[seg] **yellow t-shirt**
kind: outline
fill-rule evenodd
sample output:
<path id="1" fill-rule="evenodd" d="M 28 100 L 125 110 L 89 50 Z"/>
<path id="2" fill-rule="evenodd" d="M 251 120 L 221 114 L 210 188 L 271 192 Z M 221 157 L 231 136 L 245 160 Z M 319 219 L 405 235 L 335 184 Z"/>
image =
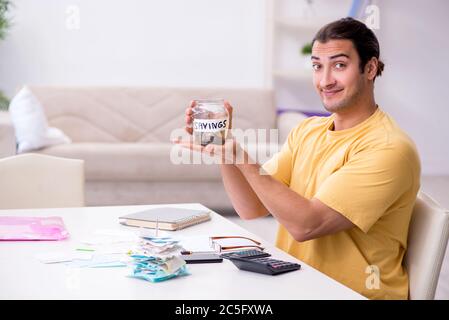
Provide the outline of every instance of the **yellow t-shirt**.
<path id="1" fill-rule="evenodd" d="M 277 179 L 305 198 L 309 199 L 316 198 L 343 215 L 357 226 L 351 229 L 300 243 L 295 240 L 281 224 L 279 229 L 276 243 L 278 247 L 354 290 L 371 299 L 408 299 L 408 275 L 402 264 L 407 245 L 408 229 L 412 211 L 420 184 L 420 161 L 414 144 L 390 117 L 378 108 L 368 119 L 352 128 L 333 132 L 333 116 L 308 118 L 291 131 L 287 140 L 280 152 L 264 165 L 264 169 Z"/>

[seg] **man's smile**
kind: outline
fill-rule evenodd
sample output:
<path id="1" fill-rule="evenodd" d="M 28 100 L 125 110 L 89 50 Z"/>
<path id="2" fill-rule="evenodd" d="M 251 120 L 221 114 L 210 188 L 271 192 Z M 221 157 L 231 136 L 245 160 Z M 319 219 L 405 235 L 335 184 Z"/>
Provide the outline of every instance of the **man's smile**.
<path id="1" fill-rule="evenodd" d="M 329 98 L 330 98 L 334 96 L 340 92 L 344 90 L 345 89 L 338 89 L 326 90 L 322 89 L 321 91 L 324 97 Z"/>

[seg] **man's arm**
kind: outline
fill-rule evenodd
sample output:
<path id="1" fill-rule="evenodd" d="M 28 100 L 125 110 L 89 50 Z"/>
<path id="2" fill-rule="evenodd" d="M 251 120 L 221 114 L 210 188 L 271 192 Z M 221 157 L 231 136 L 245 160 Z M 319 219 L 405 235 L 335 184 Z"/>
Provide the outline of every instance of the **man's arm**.
<path id="1" fill-rule="evenodd" d="M 242 150 L 244 158 L 241 164 L 227 164 L 235 160 L 235 155 L 224 150 L 233 146 L 231 139 L 222 146 L 210 144 L 205 147 L 188 142 L 178 142 L 186 148 L 222 158 L 221 168 L 225 187 L 238 214 L 244 219 L 250 219 L 260 217 L 270 213 L 287 229 L 294 239 L 301 242 L 349 229 L 355 226 L 351 221 L 335 210 L 327 206 L 317 199 L 307 199 L 301 196 L 282 183 L 269 175 L 261 175 L 259 164 L 250 164 L 248 154 Z M 228 154 L 232 154 L 230 159 L 224 159 Z"/>
<path id="2" fill-rule="evenodd" d="M 250 164 L 246 161 L 242 164 L 235 164 L 262 203 L 265 208 L 287 229 L 294 239 L 301 242 L 346 230 L 355 226 L 351 221 L 338 212 L 314 198 L 309 200 L 301 196 L 286 186 L 269 175 L 261 175 L 259 172 L 260 166 L 256 164 Z M 246 214 L 244 211 L 239 214 Z"/>
<path id="3" fill-rule="evenodd" d="M 189 149 L 220 157 L 222 161 L 221 170 L 224 184 L 228 194 L 239 216 L 246 220 L 264 216 L 270 213 L 282 224 L 297 241 L 304 241 L 330 234 L 354 227 L 352 222 L 336 211 L 316 199 L 309 200 L 294 192 L 290 188 L 268 175 L 260 175 L 260 166 L 256 164 L 249 164 L 249 155 L 230 139 L 224 146 L 219 146 L 210 144 L 205 147 L 195 145 L 191 142 L 175 141 Z M 187 133 L 192 134 L 191 126 L 194 102 L 186 110 Z M 233 164 L 238 150 L 243 152 L 243 164 Z M 229 113 L 230 123 L 231 123 L 233 109 L 229 103 L 225 101 L 225 106 Z M 231 155 L 229 161 L 223 161 L 229 155 Z M 229 147 L 232 152 L 225 152 Z"/>
<path id="4" fill-rule="evenodd" d="M 225 188 L 234 208 L 242 219 L 252 219 L 265 216 L 270 213 L 260 200 L 246 179 L 241 172 L 235 165 L 229 164 L 222 164 L 221 169 L 222 177 Z"/>

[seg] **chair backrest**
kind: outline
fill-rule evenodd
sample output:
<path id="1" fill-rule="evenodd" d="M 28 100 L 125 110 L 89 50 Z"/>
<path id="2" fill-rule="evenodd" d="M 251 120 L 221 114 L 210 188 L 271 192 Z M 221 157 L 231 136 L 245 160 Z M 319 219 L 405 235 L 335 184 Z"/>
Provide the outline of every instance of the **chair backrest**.
<path id="1" fill-rule="evenodd" d="M 409 293 L 410 299 L 416 300 L 429 299 L 434 299 L 435 293 L 442 264 L 444 257 L 449 235 L 449 212 L 438 205 L 434 200 L 424 193 L 420 192 L 417 199 L 413 212 L 410 225 L 408 240 L 408 247 L 405 259 L 405 263 L 409 276 Z"/>
<path id="2" fill-rule="evenodd" d="M 77 207 L 84 206 L 84 161 L 82 160 L 61 158 L 52 156 L 29 153 L 0 159 L 0 209 L 44 208 L 71 207 Z"/>

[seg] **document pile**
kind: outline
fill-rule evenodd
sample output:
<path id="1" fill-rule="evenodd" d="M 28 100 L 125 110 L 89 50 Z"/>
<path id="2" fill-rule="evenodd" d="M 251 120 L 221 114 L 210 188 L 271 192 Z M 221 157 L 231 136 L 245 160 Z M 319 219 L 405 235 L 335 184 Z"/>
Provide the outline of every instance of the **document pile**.
<path id="1" fill-rule="evenodd" d="M 188 275 L 186 264 L 184 260 L 180 258 L 181 251 L 183 250 L 177 241 L 170 237 L 155 237 L 143 236 L 138 248 L 132 252 L 130 256 L 132 260 L 130 264 L 132 267 L 131 277 L 138 278 L 153 282 L 158 282 L 170 279 L 179 276 Z"/>
<path id="2" fill-rule="evenodd" d="M 41 251 L 35 253 L 35 258 L 46 264 L 63 263 L 69 267 L 84 268 L 99 268 L 126 267 L 129 259 L 129 253 L 132 248 L 135 247 L 139 240 L 139 236 L 133 232 L 110 229 L 100 229 L 92 231 L 88 231 L 80 235 L 79 241 L 74 241 L 70 244 L 68 244 L 60 249 L 48 249 Z"/>

